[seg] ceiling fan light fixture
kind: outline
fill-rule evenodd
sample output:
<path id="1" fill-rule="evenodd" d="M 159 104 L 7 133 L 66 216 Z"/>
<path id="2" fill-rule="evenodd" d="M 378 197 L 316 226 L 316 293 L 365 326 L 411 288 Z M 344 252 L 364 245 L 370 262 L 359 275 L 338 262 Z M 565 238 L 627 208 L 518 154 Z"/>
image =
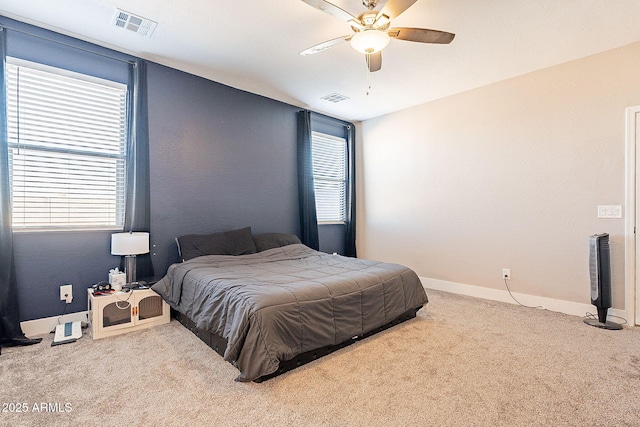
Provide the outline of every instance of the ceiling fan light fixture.
<path id="1" fill-rule="evenodd" d="M 369 29 L 357 33 L 352 37 L 350 43 L 353 49 L 364 54 L 372 54 L 380 51 L 388 45 L 390 41 L 389 35 L 384 31 L 373 29 Z"/>

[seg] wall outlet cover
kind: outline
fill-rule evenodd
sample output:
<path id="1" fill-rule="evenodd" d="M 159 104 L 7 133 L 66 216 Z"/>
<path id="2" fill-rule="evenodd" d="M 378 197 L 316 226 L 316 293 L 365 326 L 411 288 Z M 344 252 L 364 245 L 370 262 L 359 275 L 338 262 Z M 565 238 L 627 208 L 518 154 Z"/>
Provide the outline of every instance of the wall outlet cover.
<path id="1" fill-rule="evenodd" d="M 68 284 L 66 285 L 61 285 L 60 288 L 60 300 L 64 300 L 68 303 L 70 303 L 73 298 L 72 289 L 72 285 Z"/>

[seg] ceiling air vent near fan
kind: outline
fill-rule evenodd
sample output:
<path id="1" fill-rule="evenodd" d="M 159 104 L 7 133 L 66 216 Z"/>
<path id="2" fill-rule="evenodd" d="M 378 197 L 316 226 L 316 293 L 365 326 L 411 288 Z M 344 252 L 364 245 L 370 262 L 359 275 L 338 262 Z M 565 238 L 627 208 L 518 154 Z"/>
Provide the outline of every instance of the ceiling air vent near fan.
<path id="1" fill-rule="evenodd" d="M 113 23 L 116 27 L 122 28 L 136 33 L 149 38 L 157 26 L 157 23 L 146 18 L 141 17 L 116 8 L 116 12 L 114 16 Z"/>
<path id="2" fill-rule="evenodd" d="M 337 93 L 333 93 L 320 98 L 322 99 L 333 103 L 337 103 L 349 99 L 349 98 L 343 95 Z"/>

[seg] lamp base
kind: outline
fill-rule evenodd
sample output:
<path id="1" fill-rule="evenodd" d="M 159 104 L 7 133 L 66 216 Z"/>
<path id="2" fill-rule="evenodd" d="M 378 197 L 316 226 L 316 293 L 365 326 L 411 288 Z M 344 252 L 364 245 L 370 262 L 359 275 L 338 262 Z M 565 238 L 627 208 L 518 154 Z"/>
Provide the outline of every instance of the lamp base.
<path id="1" fill-rule="evenodd" d="M 136 255 L 125 255 L 125 266 L 126 282 L 126 286 L 131 287 L 133 283 L 136 283 Z"/>

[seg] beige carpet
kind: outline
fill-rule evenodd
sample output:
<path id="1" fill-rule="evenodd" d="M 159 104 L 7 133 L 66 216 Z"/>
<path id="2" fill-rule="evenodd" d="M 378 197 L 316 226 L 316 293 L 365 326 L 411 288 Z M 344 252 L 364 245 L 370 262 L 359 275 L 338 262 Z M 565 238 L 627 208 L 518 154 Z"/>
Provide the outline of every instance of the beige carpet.
<path id="1" fill-rule="evenodd" d="M 238 372 L 176 321 L 164 326 L 96 341 L 85 335 L 73 344 L 51 347 L 52 336 L 45 336 L 42 343 L 31 347 L 3 349 L 0 358 L 0 426 L 164 426 L 225 426 L 640 426 L 640 328 L 609 332 L 582 324 L 581 318 L 429 290 L 431 301 L 417 318 L 262 384 L 233 382 Z M 16 403 L 28 412 L 15 413 Z"/>

